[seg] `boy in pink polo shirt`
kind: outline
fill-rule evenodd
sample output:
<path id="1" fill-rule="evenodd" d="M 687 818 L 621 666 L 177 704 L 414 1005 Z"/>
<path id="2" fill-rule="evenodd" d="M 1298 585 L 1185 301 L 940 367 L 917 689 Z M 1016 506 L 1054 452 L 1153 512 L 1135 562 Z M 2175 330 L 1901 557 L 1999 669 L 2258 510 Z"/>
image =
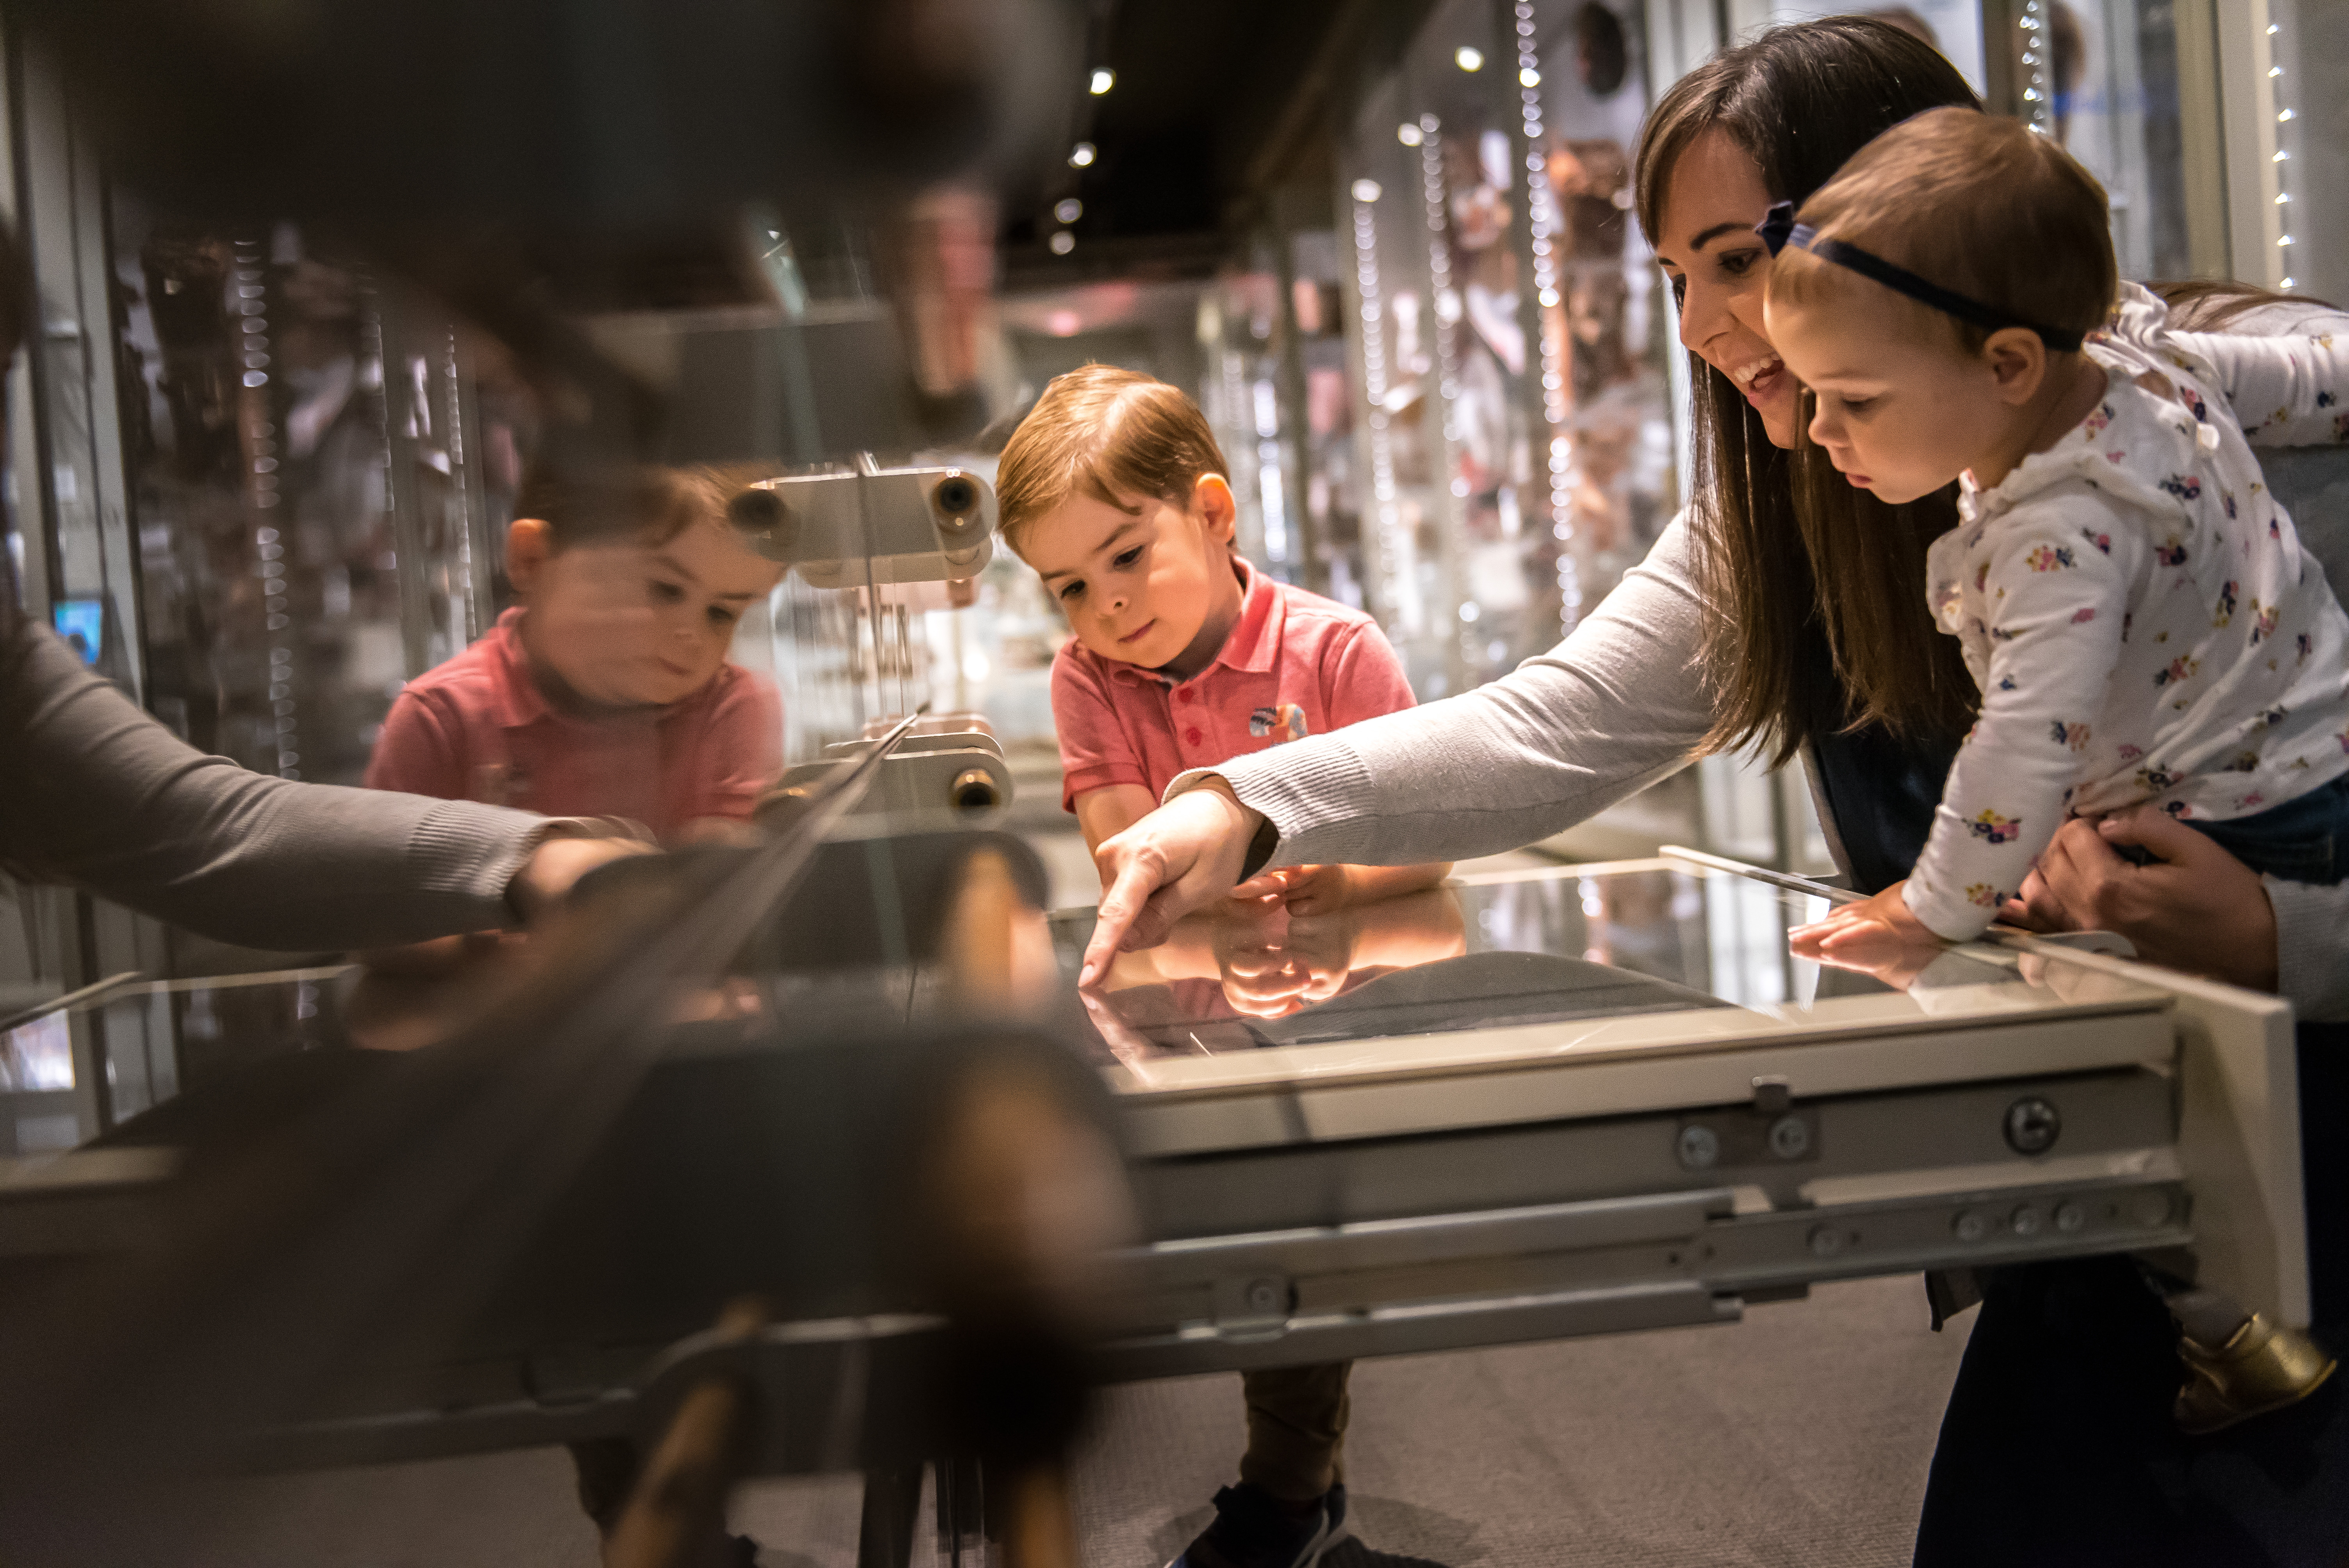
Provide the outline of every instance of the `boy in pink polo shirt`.
<path id="1" fill-rule="evenodd" d="M 520 599 L 479 642 L 406 686 L 384 722 L 365 780 L 372 788 L 512 806 L 552 816 L 605 816 L 629 819 L 665 841 L 692 836 L 714 820 L 744 820 L 781 767 L 781 704 L 770 681 L 726 661 L 736 622 L 775 587 L 781 569 L 744 546 L 728 522 L 727 502 L 737 487 L 715 470 L 635 467 L 585 475 L 535 475 L 524 488 L 506 542 L 506 569 Z"/>
<path id="2" fill-rule="evenodd" d="M 1040 575 L 1075 634 L 1055 659 L 1051 697 L 1064 773 L 1064 806 L 1075 814 L 1091 850 L 1147 814 L 1180 772 L 1413 705 L 1394 652 L 1368 615 L 1266 577 L 1232 553 L 1236 511 L 1223 455 L 1198 407 L 1180 391 L 1144 375 L 1094 364 L 1054 379 L 1004 449 L 997 480 L 1002 536 Z M 1176 1558 L 1173 1568 L 1305 1568 L 1346 1531 L 1342 1457 L 1350 1363 L 1245 1373 L 1248 1440 L 1238 1483 L 1216 1493 L 1216 1520 Z M 1432 886 L 1449 867 L 1288 867 L 1244 885 L 1237 894 L 1279 897 L 1305 914 Z"/>
<path id="3" fill-rule="evenodd" d="M 1054 379 L 1007 445 L 998 473 L 1003 539 L 1040 574 L 1075 634 L 1054 661 L 1051 698 L 1064 774 L 1064 808 L 1075 814 L 1091 850 L 1147 814 L 1180 772 L 1413 706 L 1401 665 L 1374 622 L 1361 612 L 1267 577 L 1231 552 L 1237 513 L 1219 446 L 1195 405 L 1179 390 L 1138 373 L 1094 364 Z M 1286 867 L 1246 886 L 1244 892 L 1280 892 L 1299 913 L 1314 913 L 1431 886 L 1449 867 Z"/>

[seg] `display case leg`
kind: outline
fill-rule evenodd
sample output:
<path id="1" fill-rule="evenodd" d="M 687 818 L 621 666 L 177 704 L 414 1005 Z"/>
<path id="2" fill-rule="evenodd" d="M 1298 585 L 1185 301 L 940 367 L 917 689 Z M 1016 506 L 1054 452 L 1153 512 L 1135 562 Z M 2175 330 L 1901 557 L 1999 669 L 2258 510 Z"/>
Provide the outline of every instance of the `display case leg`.
<path id="1" fill-rule="evenodd" d="M 751 1421 L 751 1391 L 733 1377 L 708 1377 L 688 1391 L 649 1457 L 604 1546 L 604 1568 L 698 1568 L 696 1555 L 724 1536 L 724 1509 Z M 731 1305 L 719 1321 L 719 1333 L 743 1339 L 756 1335 L 765 1320 L 761 1305 L 747 1301 Z"/>
<path id="2" fill-rule="evenodd" d="M 924 1468 L 917 1464 L 872 1467 L 865 1471 L 855 1568 L 910 1568 Z"/>

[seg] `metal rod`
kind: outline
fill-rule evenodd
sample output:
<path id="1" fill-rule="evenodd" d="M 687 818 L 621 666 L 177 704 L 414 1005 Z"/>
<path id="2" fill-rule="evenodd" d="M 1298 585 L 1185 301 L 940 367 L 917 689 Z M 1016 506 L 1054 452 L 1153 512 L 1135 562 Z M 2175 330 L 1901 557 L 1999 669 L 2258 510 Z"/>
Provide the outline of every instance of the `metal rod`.
<path id="1" fill-rule="evenodd" d="M 1659 847 L 1659 856 L 1686 861 L 1712 870 L 1738 875 L 1784 889 L 1820 898 L 1837 904 L 1861 902 L 1867 895 L 1849 889 L 1839 888 L 1793 873 L 1764 869 L 1682 846 L 1665 845 Z"/>
<path id="2" fill-rule="evenodd" d="M 107 977 L 90 985 L 52 999 L 23 1008 L 0 1017 L 0 1034 L 4 1034 L 38 1017 L 94 1001 L 103 994 L 124 984 L 142 978 L 143 971 L 125 971 Z"/>

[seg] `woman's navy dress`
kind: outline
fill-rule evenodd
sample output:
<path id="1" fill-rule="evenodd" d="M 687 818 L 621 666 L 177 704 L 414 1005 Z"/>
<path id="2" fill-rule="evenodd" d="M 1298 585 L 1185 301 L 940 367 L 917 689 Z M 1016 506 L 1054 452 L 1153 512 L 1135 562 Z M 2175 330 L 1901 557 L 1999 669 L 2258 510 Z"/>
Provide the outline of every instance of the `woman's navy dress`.
<path id="1" fill-rule="evenodd" d="M 2177 1430 L 2169 1408 L 2181 1377 L 2171 1319 L 2125 1258 L 2111 1257 L 2013 1266 L 1991 1274 L 1941 1427 L 1915 1548 L 1918 1568 L 2342 1568 L 2349 1560 L 2349 1375 L 2337 1375 L 2306 1402 L 2207 1438 L 2189 1438 Z M 1820 789 L 1861 889 L 1872 892 L 1906 875 L 1922 848 L 1954 747 L 1902 747 L 1873 729 L 1829 738 L 1812 748 Z M 2349 1024 L 2298 1026 L 2302 1139 L 2315 1334 L 2334 1350 L 2349 1348 Z"/>

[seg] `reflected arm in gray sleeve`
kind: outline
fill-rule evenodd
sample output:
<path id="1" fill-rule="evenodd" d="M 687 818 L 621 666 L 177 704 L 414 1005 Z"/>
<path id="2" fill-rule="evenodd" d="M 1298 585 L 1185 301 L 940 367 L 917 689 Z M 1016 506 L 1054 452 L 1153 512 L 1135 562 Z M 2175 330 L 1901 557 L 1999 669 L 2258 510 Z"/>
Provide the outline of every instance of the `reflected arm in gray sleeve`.
<path id="1" fill-rule="evenodd" d="M 505 891 L 551 826 L 532 814 L 464 802 L 281 780 L 195 751 L 87 668 L 56 637 L 13 610 L 0 617 L 0 855 L 39 874 L 73 882 L 139 911 L 222 940 L 265 948 L 312 950 L 389 944 L 512 924 Z"/>
<path id="2" fill-rule="evenodd" d="M 1464 859 L 1516 848 L 1581 821 L 1685 765 L 1713 721 L 1696 663 L 1702 619 L 1684 518 L 1671 524 L 1649 555 L 1561 645 L 1499 679 L 1467 693 L 1237 758 L 1211 770 L 1227 779 L 1239 799 L 1269 819 L 1280 835 L 1274 864 L 1328 862 L 1398 865 Z M 1170 796 L 1201 776 L 1177 778 Z"/>

